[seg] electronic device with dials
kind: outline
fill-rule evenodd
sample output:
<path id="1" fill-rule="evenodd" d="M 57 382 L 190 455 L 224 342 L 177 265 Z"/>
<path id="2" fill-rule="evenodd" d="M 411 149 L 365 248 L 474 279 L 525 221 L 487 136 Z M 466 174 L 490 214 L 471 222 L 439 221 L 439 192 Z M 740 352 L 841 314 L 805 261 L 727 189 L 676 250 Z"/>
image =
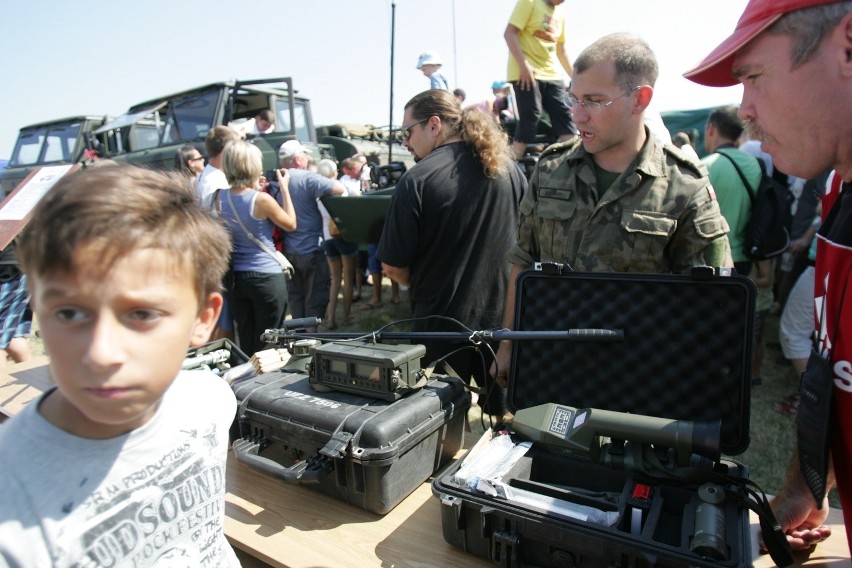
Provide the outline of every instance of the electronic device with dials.
<path id="1" fill-rule="evenodd" d="M 423 387 L 427 381 L 426 373 L 421 369 L 421 360 L 426 351 L 424 345 L 370 343 L 362 342 L 329 342 L 315 348 L 309 366 L 310 384 L 316 390 L 336 390 L 360 394 L 388 401 L 397 400 L 409 392 Z"/>

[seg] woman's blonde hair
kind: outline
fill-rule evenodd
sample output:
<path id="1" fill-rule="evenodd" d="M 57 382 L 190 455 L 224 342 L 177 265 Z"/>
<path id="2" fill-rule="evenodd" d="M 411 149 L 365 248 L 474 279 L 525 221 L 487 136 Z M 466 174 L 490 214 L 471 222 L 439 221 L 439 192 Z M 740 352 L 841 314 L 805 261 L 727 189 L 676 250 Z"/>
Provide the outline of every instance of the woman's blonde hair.
<path id="1" fill-rule="evenodd" d="M 263 171 L 262 154 L 259 148 L 246 141 L 240 140 L 229 143 L 224 150 L 222 160 L 222 169 L 229 184 L 233 188 L 254 188 Z"/>

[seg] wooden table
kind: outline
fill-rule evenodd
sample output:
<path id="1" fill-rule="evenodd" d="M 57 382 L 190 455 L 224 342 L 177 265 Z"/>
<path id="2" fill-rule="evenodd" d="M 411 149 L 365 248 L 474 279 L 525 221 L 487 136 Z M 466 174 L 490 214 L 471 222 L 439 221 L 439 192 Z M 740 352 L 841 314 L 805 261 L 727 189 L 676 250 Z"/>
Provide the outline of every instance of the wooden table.
<path id="1" fill-rule="evenodd" d="M 490 560 L 474 556 L 446 543 L 442 535 L 440 501 L 433 496 L 428 481 L 385 516 L 372 514 L 308 488 L 283 483 L 254 471 L 231 456 L 228 463 L 225 531 L 234 546 L 272 566 L 292 568 L 325 567 L 364 567 L 368 566 L 426 568 L 460 567 L 483 568 L 496 566 Z M 833 535 L 810 555 L 797 554 L 797 565 L 820 567 L 847 567 L 851 566 L 841 512 L 833 508 L 828 519 Z M 757 555 L 757 519 L 753 516 L 752 523 L 754 567 L 774 567 L 769 555 Z"/>
<path id="2" fill-rule="evenodd" d="M 471 555 L 446 543 L 442 537 L 440 503 L 432 494 L 428 481 L 385 516 L 376 515 L 302 486 L 286 484 L 257 472 L 228 456 L 225 533 L 230 542 L 242 551 L 272 566 L 299 568 L 339 567 L 428 568 L 483 568 L 495 566 L 489 560 Z M 42 357 L 29 362 L 10 366 L 0 376 L 0 411 L 7 416 L 13 415 L 52 384 L 49 377 L 46 358 Z M 828 522 L 834 533 L 829 540 L 819 545 L 811 556 L 798 555 L 798 561 L 805 566 L 824 567 L 851 567 L 842 518 L 839 510 L 832 510 Z M 768 555 L 757 556 L 754 565 L 758 567 L 774 566 Z M 757 529 L 754 521 L 751 527 L 755 536 Z"/>
<path id="3" fill-rule="evenodd" d="M 0 419 L 17 414 L 25 405 L 38 396 L 53 384 L 47 368 L 48 360 L 47 356 L 40 356 L 26 362 L 10 365 L 0 371 Z"/>

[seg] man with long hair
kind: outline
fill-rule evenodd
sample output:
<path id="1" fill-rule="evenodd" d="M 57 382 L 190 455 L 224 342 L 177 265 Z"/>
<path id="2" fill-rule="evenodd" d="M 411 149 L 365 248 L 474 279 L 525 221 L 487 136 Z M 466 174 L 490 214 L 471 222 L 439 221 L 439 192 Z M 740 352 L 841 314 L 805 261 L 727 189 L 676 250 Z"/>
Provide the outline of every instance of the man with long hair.
<path id="1" fill-rule="evenodd" d="M 485 329 L 499 326 L 510 267 L 504 256 L 514 242 L 518 216 L 518 204 L 526 186 L 526 180 L 514 162 L 506 137 L 491 117 L 475 106 L 463 109 L 452 93 L 440 90 L 429 90 L 415 96 L 406 104 L 402 129 L 405 145 L 419 161 L 399 181 L 394 192 L 377 254 L 387 275 L 401 284 L 409 285 L 414 318 L 413 331 L 464 331 L 461 326 L 446 319 L 452 318 L 471 329 Z M 468 383 L 472 375 L 480 388 L 486 389 L 479 403 L 488 414 L 501 417 L 507 412 L 504 390 L 486 381 L 491 360 L 483 357 L 488 350 L 464 349 L 447 359 L 450 365 Z M 426 361 L 430 363 L 462 346 L 448 342 L 425 342 L 427 348 Z"/>

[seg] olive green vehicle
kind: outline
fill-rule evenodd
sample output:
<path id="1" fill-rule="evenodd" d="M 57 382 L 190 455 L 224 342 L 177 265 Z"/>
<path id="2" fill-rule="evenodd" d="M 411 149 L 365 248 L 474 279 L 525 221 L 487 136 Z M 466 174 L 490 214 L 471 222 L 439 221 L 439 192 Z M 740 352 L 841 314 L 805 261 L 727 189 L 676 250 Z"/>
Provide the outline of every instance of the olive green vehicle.
<path id="1" fill-rule="evenodd" d="M 385 156 L 371 145 L 354 140 L 337 140 L 338 136 L 331 136 L 327 129 L 319 129 L 323 134 L 322 141 L 318 139 L 312 116 L 310 101 L 294 92 L 292 78 L 285 77 L 243 81 L 229 81 L 214 83 L 136 104 L 125 114 L 105 124 L 95 131 L 94 150 L 100 158 L 106 158 L 118 162 L 144 165 L 164 169 L 172 168 L 177 149 L 184 145 L 193 145 L 205 155 L 204 140 L 210 128 L 219 125 L 236 126 L 255 117 L 261 110 L 270 109 L 275 113 L 275 128 L 271 133 L 248 137 L 250 141 L 260 149 L 263 155 L 264 171 L 278 167 L 278 149 L 285 141 L 295 139 L 310 149 L 315 159 L 327 157 L 338 160 L 359 152 L 365 153 L 372 162 L 380 164 Z M 339 128 L 334 134 L 343 134 Z"/>
<path id="2" fill-rule="evenodd" d="M 242 81 L 234 80 L 209 84 L 135 104 L 125 114 L 113 119 L 82 117 L 29 126 L 23 129 L 7 169 L 2 174 L 3 188 L 8 193 L 36 166 L 104 159 L 160 169 L 172 169 L 178 147 L 192 144 L 205 156 L 204 140 L 210 129 L 218 125 L 236 126 L 255 117 L 261 110 L 270 109 L 275 113 L 275 127 L 272 132 L 247 138 L 262 151 L 264 171 L 279 167 L 278 148 L 287 140 L 297 139 L 309 149 L 315 159 L 330 158 L 338 161 L 355 154 L 364 154 L 372 168 L 372 188 L 380 189 L 357 207 L 331 205 L 340 215 L 340 223 L 355 241 L 372 242 L 380 234 L 393 186 L 405 170 L 415 164 L 412 156 L 400 143 L 393 130 L 354 124 L 343 124 L 315 127 L 309 99 L 297 94 L 289 77 Z"/>
<path id="3" fill-rule="evenodd" d="M 21 128 L 7 167 L 0 174 L 1 197 L 8 194 L 32 171 L 38 167 L 77 163 L 83 160 L 91 133 L 104 124 L 108 117 L 103 116 L 81 115 L 29 125 Z"/>
<path id="4" fill-rule="evenodd" d="M 123 115 L 105 124 L 95 131 L 91 150 L 100 158 L 164 169 L 172 168 L 177 149 L 184 145 L 194 145 L 204 156 L 204 139 L 208 131 L 215 125 L 237 126 L 241 122 L 252 119 L 262 110 L 269 109 L 275 113 L 275 130 L 248 138 L 262 151 L 264 171 L 279 167 L 278 149 L 285 141 L 295 139 L 310 149 L 314 159 L 329 158 L 339 161 L 358 152 L 366 156 L 373 172 L 373 187 L 386 189 L 353 207 L 353 202 L 330 205 L 333 210 L 342 211 L 339 218 L 354 241 L 371 242 L 380 234 L 390 198 L 391 187 L 403 172 L 414 163 L 410 153 L 396 141 L 389 141 L 392 132 L 371 126 L 346 124 L 315 127 L 309 99 L 296 94 L 290 77 L 213 83 L 134 105 Z"/>
<path id="5" fill-rule="evenodd" d="M 327 147 L 324 152 L 316 143 L 309 100 L 293 95 L 292 82 L 288 77 L 248 81 L 230 81 L 209 84 L 140 103 L 133 106 L 124 114 L 100 127 L 94 134 L 103 136 L 92 149 L 100 159 L 109 159 L 116 162 L 143 165 L 160 169 L 174 168 L 174 157 L 178 148 L 185 145 L 194 145 L 205 155 L 204 140 L 210 128 L 219 125 L 232 125 L 252 118 L 264 109 L 271 109 L 276 115 L 276 128 L 271 134 L 252 137 L 252 142 L 263 152 L 265 169 L 277 167 L 277 149 L 285 140 L 298 139 L 315 151 L 317 157 L 323 157 L 332 151 Z"/>

